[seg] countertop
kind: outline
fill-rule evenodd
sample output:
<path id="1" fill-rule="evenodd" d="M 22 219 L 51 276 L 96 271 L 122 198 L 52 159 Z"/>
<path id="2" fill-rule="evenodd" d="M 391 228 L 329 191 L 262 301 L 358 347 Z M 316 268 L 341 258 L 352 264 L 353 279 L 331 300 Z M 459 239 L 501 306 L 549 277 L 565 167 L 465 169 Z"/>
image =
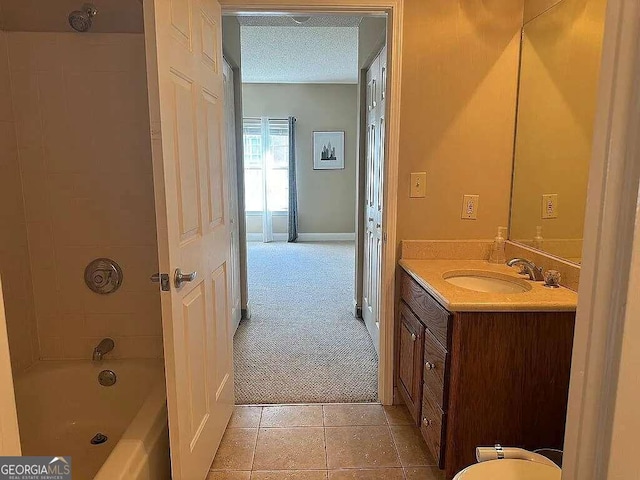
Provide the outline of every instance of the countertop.
<path id="1" fill-rule="evenodd" d="M 544 282 L 533 282 L 518 274 L 516 269 L 503 264 L 492 264 L 485 260 L 426 260 L 400 259 L 400 266 L 439 302 L 443 307 L 452 312 L 479 311 L 575 311 L 578 297 L 577 293 L 564 287 L 554 288 L 544 287 Z M 443 278 L 443 274 L 450 271 L 463 271 L 470 274 L 475 270 L 491 271 L 523 281 L 531 285 L 531 290 L 520 293 L 493 293 L 479 292 L 456 286 L 448 282 Z"/>

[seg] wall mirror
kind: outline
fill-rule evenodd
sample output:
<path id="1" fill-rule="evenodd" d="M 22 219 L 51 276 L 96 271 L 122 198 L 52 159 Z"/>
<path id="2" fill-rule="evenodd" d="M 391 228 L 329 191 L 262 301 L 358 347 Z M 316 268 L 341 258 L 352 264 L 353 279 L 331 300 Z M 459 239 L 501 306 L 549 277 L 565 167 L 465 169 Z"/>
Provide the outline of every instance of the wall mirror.
<path id="1" fill-rule="evenodd" d="M 509 239 L 577 263 L 581 262 L 582 242 L 589 167 L 590 162 L 606 4 L 606 0 L 526 0 L 522 37 L 510 226 Z"/>

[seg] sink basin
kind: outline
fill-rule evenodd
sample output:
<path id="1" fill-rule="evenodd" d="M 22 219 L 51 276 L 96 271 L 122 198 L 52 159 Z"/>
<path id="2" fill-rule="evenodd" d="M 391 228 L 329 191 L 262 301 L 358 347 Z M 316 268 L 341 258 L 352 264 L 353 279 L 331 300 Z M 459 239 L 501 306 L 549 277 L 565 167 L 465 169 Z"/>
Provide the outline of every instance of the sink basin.
<path id="1" fill-rule="evenodd" d="M 515 293 L 522 293 L 531 290 L 531 285 L 524 280 L 511 277 L 507 275 L 496 272 L 477 270 L 466 270 L 464 271 L 455 271 L 447 272 L 442 276 L 447 282 L 459 287 L 479 292 L 512 294 Z"/>

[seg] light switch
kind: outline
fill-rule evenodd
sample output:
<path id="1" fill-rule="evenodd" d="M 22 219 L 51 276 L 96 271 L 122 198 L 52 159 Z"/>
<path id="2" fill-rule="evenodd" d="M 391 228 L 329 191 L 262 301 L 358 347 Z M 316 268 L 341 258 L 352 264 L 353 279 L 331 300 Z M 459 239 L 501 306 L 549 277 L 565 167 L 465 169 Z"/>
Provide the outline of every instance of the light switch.
<path id="1" fill-rule="evenodd" d="M 424 198 L 426 195 L 426 172 L 419 172 L 415 173 L 411 173 L 411 177 L 410 182 L 411 182 L 410 193 L 410 198 Z"/>
<path id="2" fill-rule="evenodd" d="M 477 213 L 479 201 L 479 195 L 463 195 L 463 202 L 461 216 L 462 219 L 477 219 Z"/>
<path id="3" fill-rule="evenodd" d="M 558 194 L 543 194 L 542 197 L 542 219 L 552 219 L 558 217 Z"/>

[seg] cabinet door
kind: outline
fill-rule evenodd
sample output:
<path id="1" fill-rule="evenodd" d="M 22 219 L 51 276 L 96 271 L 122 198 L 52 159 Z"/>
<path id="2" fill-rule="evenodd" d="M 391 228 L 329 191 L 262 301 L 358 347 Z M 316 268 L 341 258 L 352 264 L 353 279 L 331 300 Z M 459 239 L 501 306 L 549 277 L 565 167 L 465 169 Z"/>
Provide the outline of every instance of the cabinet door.
<path id="1" fill-rule="evenodd" d="M 423 358 L 424 338 L 424 326 L 411 311 L 404 302 L 400 302 L 400 317 L 399 347 L 399 368 L 398 383 L 399 389 L 412 416 L 418 425 L 420 421 L 420 415 L 422 395 Z"/>

